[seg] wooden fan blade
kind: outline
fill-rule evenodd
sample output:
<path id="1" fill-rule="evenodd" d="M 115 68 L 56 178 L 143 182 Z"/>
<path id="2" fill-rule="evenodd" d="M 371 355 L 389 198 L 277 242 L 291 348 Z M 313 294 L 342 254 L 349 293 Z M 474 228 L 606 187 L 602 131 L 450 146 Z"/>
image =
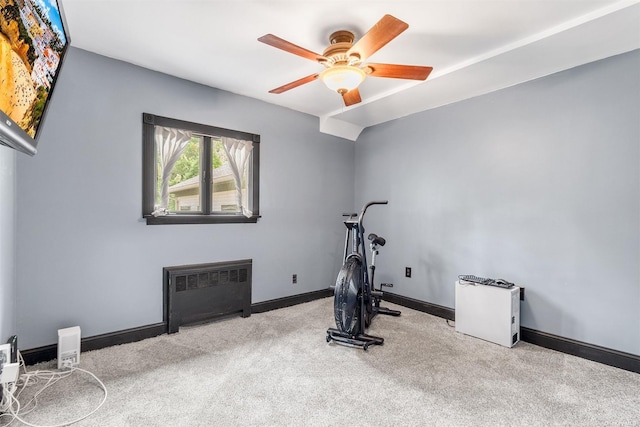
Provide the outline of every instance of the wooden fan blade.
<path id="1" fill-rule="evenodd" d="M 358 88 L 355 88 L 343 94 L 343 98 L 345 105 L 346 106 L 350 106 L 362 102 L 361 97 Z"/>
<path id="2" fill-rule="evenodd" d="M 408 28 L 408 24 L 390 15 L 386 15 L 377 23 L 359 40 L 347 51 L 347 57 L 354 54 L 359 56 L 363 61 L 381 48 Z"/>
<path id="3" fill-rule="evenodd" d="M 320 75 L 316 73 L 317 74 L 310 75 L 289 83 L 269 91 L 269 93 L 279 94 L 289 90 L 310 82 L 316 80 Z"/>
<path id="4" fill-rule="evenodd" d="M 371 71 L 368 74 L 375 77 L 394 78 L 417 80 L 426 80 L 433 69 L 433 67 L 406 65 L 370 63 L 365 66 L 365 72 L 367 72 L 366 67 Z"/>
<path id="5" fill-rule="evenodd" d="M 269 45 L 280 49 L 285 51 L 314 61 L 318 61 L 324 59 L 324 60 L 328 59 L 321 55 L 299 46 L 287 41 L 272 34 L 267 34 L 257 39 L 259 41 Z"/>

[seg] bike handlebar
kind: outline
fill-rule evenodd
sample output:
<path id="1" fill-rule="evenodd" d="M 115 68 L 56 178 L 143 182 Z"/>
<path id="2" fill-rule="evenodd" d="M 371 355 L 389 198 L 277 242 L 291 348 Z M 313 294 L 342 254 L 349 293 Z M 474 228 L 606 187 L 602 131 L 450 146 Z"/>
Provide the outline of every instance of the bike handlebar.
<path id="1" fill-rule="evenodd" d="M 379 201 L 373 201 L 366 203 L 363 207 L 359 216 L 359 217 L 358 221 L 361 226 L 362 222 L 362 221 L 366 211 L 370 206 L 378 204 L 384 204 L 382 205 L 388 204 L 388 200 L 381 200 Z"/>

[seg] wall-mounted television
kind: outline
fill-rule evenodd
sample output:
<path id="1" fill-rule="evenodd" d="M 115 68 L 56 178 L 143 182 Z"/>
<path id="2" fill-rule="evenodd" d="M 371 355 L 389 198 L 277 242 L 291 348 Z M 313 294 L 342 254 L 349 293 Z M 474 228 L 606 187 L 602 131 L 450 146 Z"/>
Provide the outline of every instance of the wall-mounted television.
<path id="1" fill-rule="evenodd" d="M 47 108 L 65 55 L 70 42 L 68 32 L 59 0 L 0 0 L 0 143 L 30 155 L 35 155 L 39 135 Z"/>

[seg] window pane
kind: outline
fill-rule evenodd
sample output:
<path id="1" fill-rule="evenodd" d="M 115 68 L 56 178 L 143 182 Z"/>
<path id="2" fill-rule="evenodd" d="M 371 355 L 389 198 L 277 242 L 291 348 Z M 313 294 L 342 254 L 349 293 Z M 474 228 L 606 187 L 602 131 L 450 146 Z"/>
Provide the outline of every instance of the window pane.
<path id="1" fill-rule="evenodd" d="M 239 212 L 236 193 L 236 186 L 231 167 L 221 140 L 212 138 L 212 212 L 217 213 L 235 213 Z"/>
<path id="2" fill-rule="evenodd" d="M 212 213 L 241 213 L 241 208 L 239 204 L 238 197 L 237 187 L 232 169 L 221 139 L 212 138 Z M 246 188 L 248 184 L 246 178 L 248 169 L 246 167 L 242 184 L 242 194 L 243 200 L 241 205 L 250 210 L 250 208 L 247 204 Z"/>
<path id="3" fill-rule="evenodd" d="M 252 154 L 250 154 L 248 159 L 246 165 L 242 179 L 242 200 L 243 204 L 249 211 L 253 211 L 253 207 L 251 201 L 251 197 L 249 196 L 250 192 L 250 187 L 249 183 L 250 183 L 252 167 L 251 168 L 252 162 Z"/>
<path id="4" fill-rule="evenodd" d="M 166 146 L 171 143 L 167 141 L 157 143 L 156 152 L 157 166 L 156 207 L 163 207 L 172 212 L 182 213 L 195 212 L 201 212 L 200 185 L 201 181 L 200 176 L 201 137 L 191 137 L 190 140 L 179 143 L 171 141 L 172 146 Z"/>

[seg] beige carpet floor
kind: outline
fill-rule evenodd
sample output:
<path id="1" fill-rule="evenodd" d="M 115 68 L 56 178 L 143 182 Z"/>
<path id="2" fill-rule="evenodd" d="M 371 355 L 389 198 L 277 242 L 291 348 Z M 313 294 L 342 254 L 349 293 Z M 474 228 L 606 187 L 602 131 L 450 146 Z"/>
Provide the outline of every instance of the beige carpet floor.
<path id="1" fill-rule="evenodd" d="M 107 401 L 99 411 L 75 425 L 108 427 L 141 426 L 569 426 L 640 426 L 640 375 L 521 342 L 511 349 L 457 333 L 443 319 L 392 304 L 387 306 L 403 310 L 400 317 L 378 316 L 368 333 L 386 338 L 384 346 L 372 346 L 368 352 L 325 342 L 326 328 L 334 326 L 332 297 L 321 300 L 243 318 L 236 317 L 194 327 L 182 327 L 178 333 L 82 354 L 80 367 L 95 373 L 108 387 Z M 33 424 L 55 425 L 90 412 L 102 399 L 102 391 L 88 375 L 78 372 L 55 384 L 40 395 L 37 408 L 24 418 Z M 20 399 L 24 404 L 38 386 L 31 386 Z M 40 364 L 27 369 L 43 369 L 52 364 Z"/>

